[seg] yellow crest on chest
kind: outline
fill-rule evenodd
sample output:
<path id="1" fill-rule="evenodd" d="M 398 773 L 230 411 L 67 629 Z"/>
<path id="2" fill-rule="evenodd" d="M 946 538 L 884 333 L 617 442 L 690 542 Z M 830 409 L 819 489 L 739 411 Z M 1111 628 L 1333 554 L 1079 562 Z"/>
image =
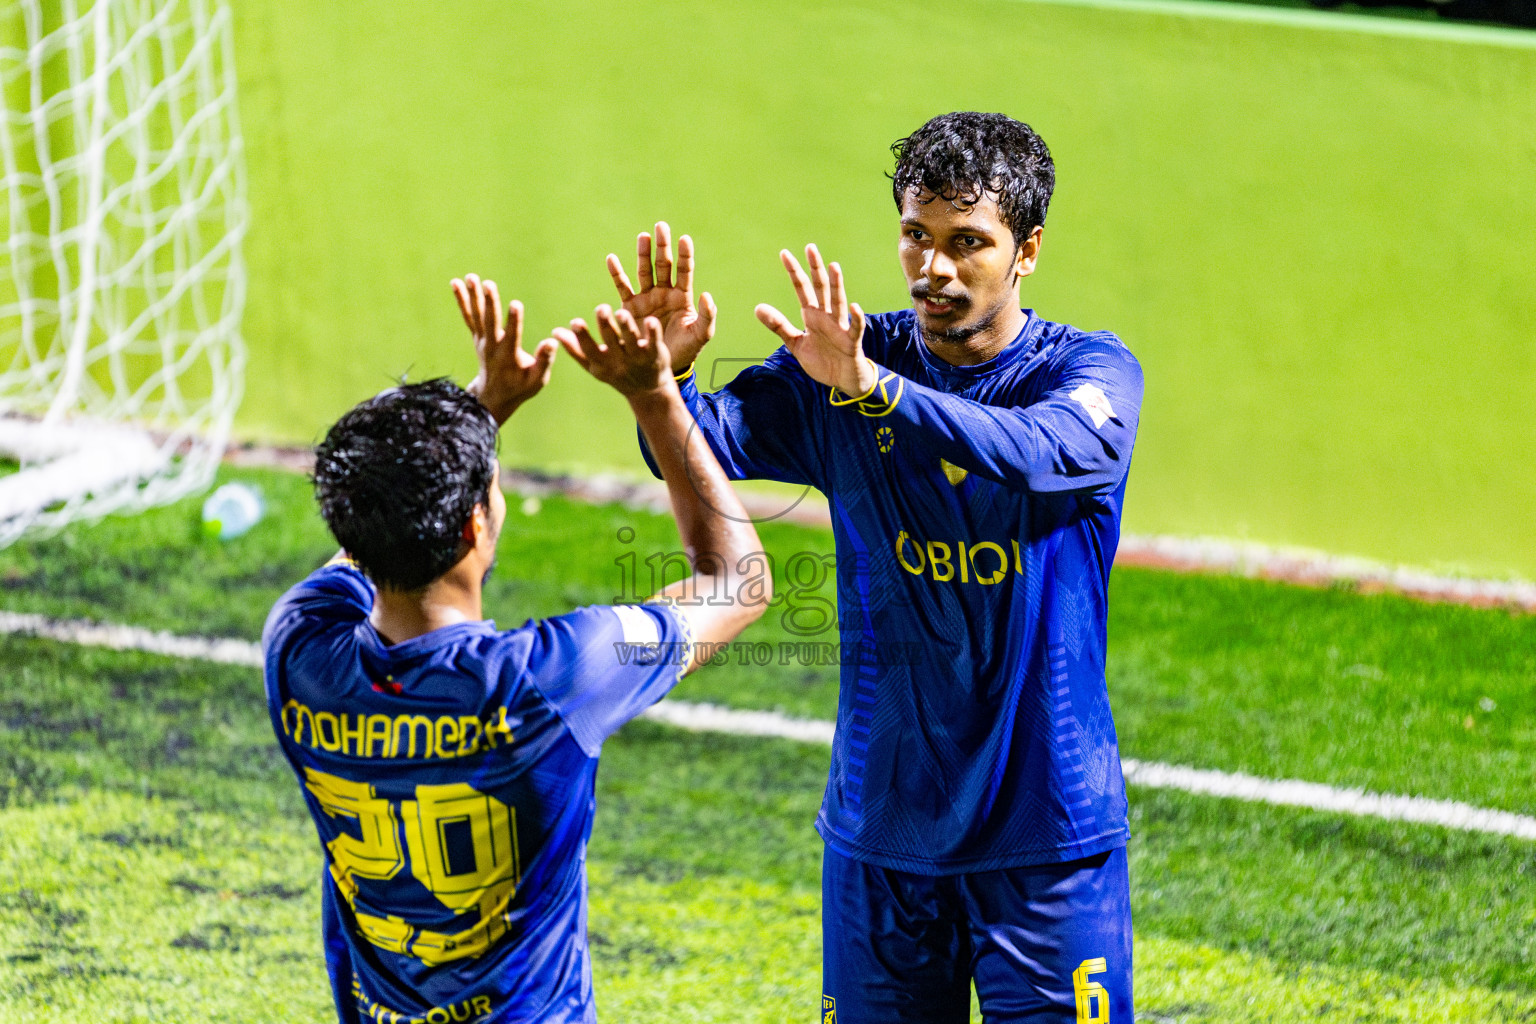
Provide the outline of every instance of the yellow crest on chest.
<path id="1" fill-rule="evenodd" d="M 950 463 L 946 460 L 941 459 L 940 464 L 945 476 L 952 486 L 958 486 L 968 475 L 968 470 L 961 468 Z"/>

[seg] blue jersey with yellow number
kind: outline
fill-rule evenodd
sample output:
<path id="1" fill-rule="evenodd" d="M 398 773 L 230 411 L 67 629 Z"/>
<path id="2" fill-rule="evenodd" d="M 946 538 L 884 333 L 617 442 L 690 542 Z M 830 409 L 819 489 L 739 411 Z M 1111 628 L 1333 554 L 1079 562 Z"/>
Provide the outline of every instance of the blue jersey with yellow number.
<path id="1" fill-rule="evenodd" d="M 999 355 L 982 365 L 951 367 L 928 351 L 908 310 L 870 317 L 862 345 L 882 376 L 873 393 L 855 400 L 812 381 L 783 347 L 714 393 L 701 393 L 694 376 L 682 381 L 684 398 L 729 475 L 810 485 L 829 498 L 837 555 L 841 685 L 831 770 L 817 829 L 834 850 L 869 863 L 924 874 L 974 872 L 1077 859 L 1123 845 L 1128 836 L 1124 787 L 1105 680 L 1106 593 L 1142 396 L 1141 367 L 1118 338 L 1040 319 L 1030 310 L 1022 332 Z M 795 574 L 780 586 L 785 628 L 801 628 L 809 617 L 795 615 Z"/>
<path id="2" fill-rule="evenodd" d="M 591 607 L 501 633 L 490 621 L 449 626 L 395 645 L 386 644 L 368 622 L 375 589 L 352 564 L 339 560 L 311 575 L 276 603 L 263 636 L 267 702 L 280 745 L 297 774 L 324 851 L 323 940 L 338 1013 L 342 1022 L 505 1021 L 587 1022 L 595 1020 L 586 935 L 585 849 L 593 821 L 596 768 L 602 740 L 667 692 L 680 676 L 685 626 L 668 608 Z"/>

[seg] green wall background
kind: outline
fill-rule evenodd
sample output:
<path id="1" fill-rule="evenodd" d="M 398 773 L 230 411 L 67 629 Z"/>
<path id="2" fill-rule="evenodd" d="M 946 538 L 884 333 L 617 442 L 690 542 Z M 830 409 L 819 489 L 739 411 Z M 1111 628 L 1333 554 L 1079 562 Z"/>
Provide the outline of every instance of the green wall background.
<path id="1" fill-rule="evenodd" d="M 1124 524 L 1129 531 L 1236 536 L 1481 573 L 1536 573 L 1536 35 L 1200 3 L 1091 5 L 1005 0 L 955 0 L 942 8 L 893 0 L 529 4 L 239 0 L 236 37 L 254 219 L 248 241 L 250 370 L 239 427 L 247 436 L 309 441 L 346 407 L 402 374 L 469 373 L 473 363 L 446 284 L 451 276 L 475 269 L 527 303 L 534 337 L 612 297 L 601 261 L 661 217 L 697 239 L 701 282 L 722 304 L 717 359 L 761 359 L 773 341 L 751 316 L 754 303 L 791 301 L 775 253 L 813 240 L 845 266 L 853 295 L 869 310 L 904 306 L 886 147 L 937 111 L 997 109 L 1031 122 L 1051 144 L 1060 174 L 1040 267 L 1024 298 L 1048 317 L 1121 333 L 1144 364 L 1149 385 Z M 563 359 L 548 392 L 518 415 L 503 441 L 510 462 L 577 469 L 639 469 L 625 408 Z"/>

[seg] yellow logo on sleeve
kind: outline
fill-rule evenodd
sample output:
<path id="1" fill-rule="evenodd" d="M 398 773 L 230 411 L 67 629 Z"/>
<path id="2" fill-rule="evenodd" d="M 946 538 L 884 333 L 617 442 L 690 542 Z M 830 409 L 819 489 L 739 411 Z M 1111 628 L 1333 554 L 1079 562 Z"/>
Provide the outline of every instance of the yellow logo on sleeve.
<path id="1" fill-rule="evenodd" d="M 834 998 L 824 994 L 822 997 L 822 1024 L 836 1024 L 836 1007 Z"/>

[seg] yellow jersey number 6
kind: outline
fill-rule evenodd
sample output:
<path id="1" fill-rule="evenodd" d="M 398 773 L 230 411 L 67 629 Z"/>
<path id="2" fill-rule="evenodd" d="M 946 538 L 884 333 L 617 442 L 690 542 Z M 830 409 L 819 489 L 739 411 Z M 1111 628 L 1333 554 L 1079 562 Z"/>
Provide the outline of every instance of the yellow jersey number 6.
<path id="1" fill-rule="evenodd" d="M 1101 984 L 1089 980 L 1090 975 L 1107 972 L 1106 958 L 1099 957 L 1083 961 L 1073 974 L 1073 984 L 1076 1003 L 1076 1024 L 1110 1024 L 1110 1013 L 1108 993 Z"/>
<path id="2" fill-rule="evenodd" d="M 374 945 L 413 956 L 431 965 L 480 955 L 506 932 L 506 911 L 520 881 L 514 810 L 494 797 L 461 783 L 416 786 L 415 800 L 401 801 L 398 808 L 367 785 L 306 768 L 306 786 L 330 816 L 357 820 L 362 840 L 344 833 L 328 844 L 331 872 L 341 894 L 353 908 L 360 931 Z M 398 836 L 403 823 L 411 873 L 438 901 L 457 914 L 477 909 L 479 921 L 456 934 L 416 927 L 396 916 L 383 917 L 356 910 L 357 878 L 384 880 L 392 878 L 407 864 Z M 450 857 L 449 848 L 473 850 L 472 863 L 457 863 Z"/>

